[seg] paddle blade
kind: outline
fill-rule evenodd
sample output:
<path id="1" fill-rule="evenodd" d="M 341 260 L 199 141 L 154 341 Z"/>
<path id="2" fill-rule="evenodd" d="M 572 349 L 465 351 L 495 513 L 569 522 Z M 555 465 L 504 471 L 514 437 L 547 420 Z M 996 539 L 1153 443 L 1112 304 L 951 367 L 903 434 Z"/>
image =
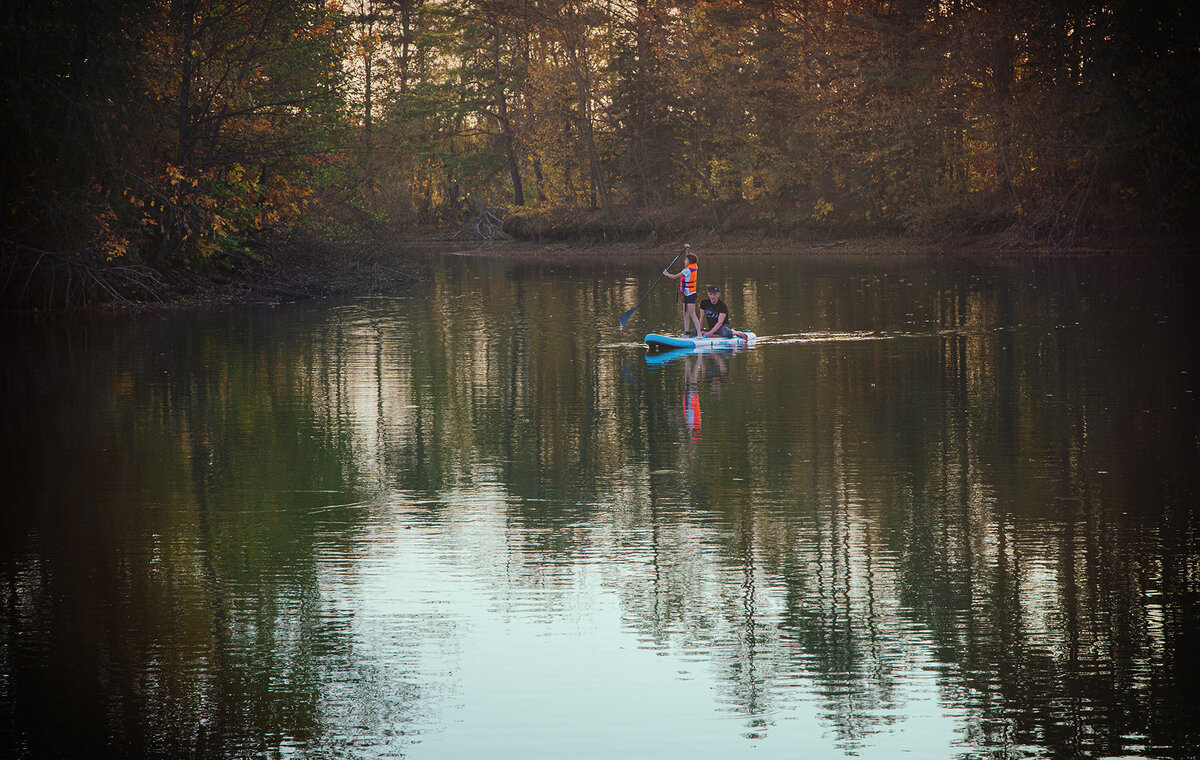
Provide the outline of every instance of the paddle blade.
<path id="1" fill-rule="evenodd" d="M 631 317 L 634 311 L 637 307 L 636 306 L 623 313 L 619 320 L 620 327 L 624 327 Z"/>

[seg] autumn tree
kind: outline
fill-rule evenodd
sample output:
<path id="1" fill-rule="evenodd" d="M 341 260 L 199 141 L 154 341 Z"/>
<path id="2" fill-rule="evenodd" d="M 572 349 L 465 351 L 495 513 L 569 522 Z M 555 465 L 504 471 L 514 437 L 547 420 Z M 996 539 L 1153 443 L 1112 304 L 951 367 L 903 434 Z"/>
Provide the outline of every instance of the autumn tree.
<path id="1" fill-rule="evenodd" d="M 99 268 L 129 274 L 140 261 L 166 267 L 177 261 L 238 253 L 253 232 L 299 221 L 315 183 L 326 179 L 346 138 L 343 78 L 346 43 L 343 13 L 321 0 L 302 3 L 262 0 L 220 3 L 209 0 L 97 3 L 60 1 L 5 6 L 4 97 L 16 128 L 5 159 L 5 205 L 10 210 L 3 233 L 9 284 L 23 271 L 27 283 L 45 280 L 50 303 L 72 300 L 63 290 L 78 270 L 115 297 L 117 291 L 96 273 Z"/>
<path id="2" fill-rule="evenodd" d="M 126 135 L 141 117 L 136 112 L 137 91 L 130 83 L 137 78 L 137 40 L 125 30 L 139 23 L 141 8 L 135 2 L 116 2 L 100 5 L 82 0 L 50 0 L 34 4 L 4 4 L 0 9 L 0 98 L 3 102 L 6 136 L 3 142 L 3 180 L 0 184 L 0 199 L 4 211 L 0 234 L 5 244 L 4 261 L 10 279 L 24 252 L 95 262 L 123 254 L 127 243 L 120 229 L 112 189 L 112 171 L 127 154 Z"/>
<path id="3" fill-rule="evenodd" d="M 676 201 L 678 165 L 674 157 L 678 156 L 682 125 L 674 115 L 679 112 L 678 93 L 671 69 L 672 39 L 679 31 L 674 29 L 672 7 L 658 0 L 634 0 L 630 3 L 613 5 L 615 31 L 611 64 L 614 75 L 611 117 L 618 142 L 624 148 L 615 152 L 614 173 L 623 179 L 634 202 L 643 209 Z"/>
<path id="4" fill-rule="evenodd" d="M 167 33 L 153 38 L 149 71 L 166 75 L 144 77 L 148 94 L 166 106 L 158 115 L 161 133 L 174 137 L 170 157 L 163 175 L 140 177 L 152 202 L 159 231 L 151 259 L 162 262 L 190 251 L 208 255 L 229 245 L 247 231 L 297 218 L 312 190 L 308 180 L 323 156 L 341 149 L 346 137 L 338 132 L 344 120 L 343 64 L 346 54 L 345 16 L 335 7 L 319 2 L 304 4 L 272 0 L 247 0 L 232 5 L 199 0 L 180 0 L 158 6 L 153 21 Z"/>

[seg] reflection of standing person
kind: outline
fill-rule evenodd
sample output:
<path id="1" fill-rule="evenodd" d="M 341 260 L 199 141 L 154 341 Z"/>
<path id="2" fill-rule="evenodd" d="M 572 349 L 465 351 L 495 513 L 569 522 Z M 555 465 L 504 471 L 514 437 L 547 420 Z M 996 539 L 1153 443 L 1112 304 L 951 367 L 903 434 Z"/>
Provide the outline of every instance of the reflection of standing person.
<path id="1" fill-rule="evenodd" d="M 684 249 L 688 252 L 685 257 L 685 264 L 680 272 L 672 274 L 664 268 L 663 275 L 675 279 L 679 279 L 683 304 L 684 330 L 684 335 L 690 335 L 690 325 L 694 322 L 697 336 L 703 330 L 700 318 L 696 308 L 698 275 L 698 258 L 690 252 L 690 244 L 685 244 Z"/>
<path id="2" fill-rule="evenodd" d="M 688 355 L 685 359 L 686 374 L 683 401 L 685 420 L 688 426 L 693 432 L 693 438 L 698 437 L 701 426 L 701 413 L 698 387 L 700 364 L 697 357 Z"/>
<path id="3" fill-rule="evenodd" d="M 723 356 L 719 354 L 711 354 L 712 362 L 710 363 L 716 367 L 709 366 L 706 372 L 706 378 L 710 380 L 710 387 L 709 394 L 712 396 L 719 396 L 722 388 L 722 380 L 727 371 L 727 365 Z"/>
<path id="4" fill-rule="evenodd" d="M 737 337 L 744 340 L 748 337 L 746 333 L 732 329 L 728 324 L 729 312 L 727 306 L 720 298 L 720 292 L 718 287 L 711 284 L 708 288 L 708 295 L 702 304 L 708 326 L 707 330 L 701 333 L 701 337 Z"/>

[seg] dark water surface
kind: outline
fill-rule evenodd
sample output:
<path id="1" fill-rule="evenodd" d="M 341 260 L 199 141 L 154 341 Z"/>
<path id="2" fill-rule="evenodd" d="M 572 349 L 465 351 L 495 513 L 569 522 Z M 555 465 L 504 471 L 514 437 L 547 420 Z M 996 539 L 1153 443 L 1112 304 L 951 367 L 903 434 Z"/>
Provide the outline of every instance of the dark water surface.
<path id="1" fill-rule="evenodd" d="M 623 330 L 616 325 L 674 252 L 632 260 L 444 256 L 432 281 L 396 298 L 4 326 L 0 335 L 3 507 L 0 525 L 0 757 L 604 758 L 1195 757 L 1200 744 L 1198 446 L 1194 317 L 1200 281 L 1190 260 L 1123 257 L 974 259 L 703 257 L 700 279 L 722 285 L 735 324 L 767 337 L 751 350 L 647 362 L 639 337 L 683 325 L 672 281 L 663 281 Z"/>

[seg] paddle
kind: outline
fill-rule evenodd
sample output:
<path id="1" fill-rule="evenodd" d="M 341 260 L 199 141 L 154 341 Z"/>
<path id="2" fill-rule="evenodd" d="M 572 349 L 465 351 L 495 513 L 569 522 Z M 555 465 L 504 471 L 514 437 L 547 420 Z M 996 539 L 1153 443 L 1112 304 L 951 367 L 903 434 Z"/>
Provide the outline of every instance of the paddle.
<path id="1" fill-rule="evenodd" d="M 633 313 L 642 303 L 658 283 L 663 278 L 664 274 L 660 274 L 653 284 L 646 292 L 636 305 L 622 314 L 619 320 L 620 327 L 624 327 L 631 317 Z M 665 269 L 669 269 L 687 249 L 686 245 Z"/>

